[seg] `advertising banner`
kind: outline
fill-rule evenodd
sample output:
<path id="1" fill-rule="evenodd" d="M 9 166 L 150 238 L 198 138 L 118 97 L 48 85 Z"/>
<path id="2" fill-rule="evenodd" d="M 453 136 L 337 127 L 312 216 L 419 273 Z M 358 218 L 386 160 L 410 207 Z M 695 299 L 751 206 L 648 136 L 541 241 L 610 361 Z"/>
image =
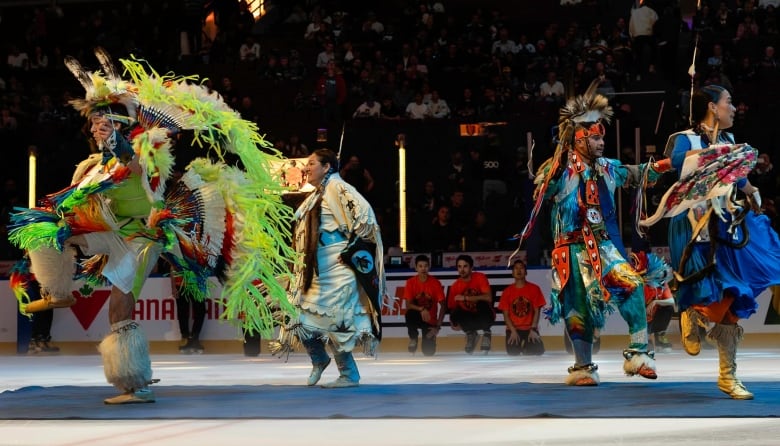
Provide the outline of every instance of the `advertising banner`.
<path id="1" fill-rule="evenodd" d="M 93 288 L 82 286 L 74 293 L 79 302 L 71 308 L 55 309 L 52 337 L 60 342 L 99 341 L 109 331 L 108 308 L 109 287 Z M 176 317 L 176 303 L 171 293 L 171 283 L 168 277 L 152 277 L 147 282 L 135 307 L 134 319 L 142 323 L 149 339 L 153 341 L 171 341 L 180 339 Z M 415 273 L 410 270 L 392 270 L 387 273 L 388 295 L 387 304 L 383 310 L 384 337 L 407 337 L 404 322 L 405 307 L 401 298 L 405 281 Z M 780 333 L 780 324 L 778 296 L 773 299 L 771 290 L 766 290 L 760 295 L 758 312 L 749 319 L 741 321 L 746 333 Z M 205 340 L 230 340 L 241 339 L 241 333 L 235 324 L 220 318 L 225 308 L 209 299 L 205 324 L 201 338 Z M 7 279 L 0 282 L 0 342 L 16 342 L 17 303 L 12 294 Z M 513 282 L 510 272 L 507 268 L 484 268 L 478 270 L 488 275 L 496 304 L 504 288 Z M 550 285 L 550 269 L 528 269 L 528 280 L 540 286 L 545 296 L 549 299 Z M 608 318 L 603 334 L 627 334 L 627 325 L 616 312 Z M 457 272 L 448 268 L 431 271 L 442 283 L 446 291 L 457 277 Z M 563 325 L 553 327 L 545 319 L 539 323 L 542 336 L 563 333 Z M 499 313 L 494 333 L 503 335 L 503 320 Z M 450 330 L 445 317 L 445 326 L 439 335 L 444 336 L 458 334 Z M 219 296 L 220 288 L 215 282 L 213 296 Z"/>

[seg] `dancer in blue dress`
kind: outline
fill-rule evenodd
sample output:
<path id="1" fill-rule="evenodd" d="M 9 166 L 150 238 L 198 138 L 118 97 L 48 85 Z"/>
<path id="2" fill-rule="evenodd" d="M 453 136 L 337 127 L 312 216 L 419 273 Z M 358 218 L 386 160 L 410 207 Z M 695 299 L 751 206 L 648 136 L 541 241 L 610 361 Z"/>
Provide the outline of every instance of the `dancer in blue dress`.
<path id="1" fill-rule="evenodd" d="M 736 376 L 736 349 L 744 333 L 737 320 L 750 317 L 757 309 L 756 297 L 770 286 L 780 283 L 780 241 L 768 218 L 760 213 L 761 199 L 758 189 L 746 179 L 757 158 L 756 150 L 745 144 L 735 144 L 733 134 L 724 131 L 732 126 L 735 112 L 730 93 L 723 87 L 709 84 L 693 94 L 691 104 L 691 121 L 694 128 L 671 135 L 665 151 L 680 177 L 665 195 L 657 214 L 644 222 L 652 224 L 661 216 L 671 217 L 669 228 L 669 241 L 672 265 L 675 269 L 676 296 L 681 312 L 682 344 L 688 354 L 697 355 L 701 348 L 699 325 L 708 329 L 707 337 L 718 345 L 720 370 L 718 384 L 719 389 L 734 399 L 752 399 L 753 395 Z M 746 195 L 744 200 L 737 200 L 737 189 Z"/>

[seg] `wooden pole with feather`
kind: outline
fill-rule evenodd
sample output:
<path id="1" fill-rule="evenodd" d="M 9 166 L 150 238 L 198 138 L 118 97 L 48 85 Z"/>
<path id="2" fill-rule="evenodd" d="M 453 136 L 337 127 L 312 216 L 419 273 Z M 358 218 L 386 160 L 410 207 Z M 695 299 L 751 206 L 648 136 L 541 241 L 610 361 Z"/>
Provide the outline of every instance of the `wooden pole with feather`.
<path id="1" fill-rule="evenodd" d="M 341 167 L 341 155 L 342 151 L 345 132 L 345 123 L 342 123 L 342 127 L 337 155 L 337 160 L 339 164 L 338 169 L 342 168 Z"/>
<path id="2" fill-rule="evenodd" d="M 699 32 L 697 31 L 694 41 L 694 49 L 691 63 L 688 70 L 688 74 L 691 79 L 691 84 L 690 91 L 688 117 L 689 125 L 693 125 L 692 118 L 692 108 L 693 96 L 695 89 L 695 81 L 696 69 L 695 64 L 698 50 L 698 46 L 700 38 Z M 701 0 L 697 0 L 697 12 L 700 12 L 701 8 Z"/>

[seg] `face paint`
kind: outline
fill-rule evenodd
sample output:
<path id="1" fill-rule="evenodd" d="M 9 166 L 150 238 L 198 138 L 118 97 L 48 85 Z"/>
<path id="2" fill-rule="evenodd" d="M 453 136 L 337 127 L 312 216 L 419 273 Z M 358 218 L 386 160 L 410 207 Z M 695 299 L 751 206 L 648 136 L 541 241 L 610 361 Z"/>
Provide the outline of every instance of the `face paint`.
<path id="1" fill-rule="evenodd" d="M 575 132 L 575 140 L 586 138 L 590 136 L 598 135 L 603 136 L 605 135 L 605 128 L 601 122 L 597 122 L 586 128 L 582 127 L 578 128 Z"/>

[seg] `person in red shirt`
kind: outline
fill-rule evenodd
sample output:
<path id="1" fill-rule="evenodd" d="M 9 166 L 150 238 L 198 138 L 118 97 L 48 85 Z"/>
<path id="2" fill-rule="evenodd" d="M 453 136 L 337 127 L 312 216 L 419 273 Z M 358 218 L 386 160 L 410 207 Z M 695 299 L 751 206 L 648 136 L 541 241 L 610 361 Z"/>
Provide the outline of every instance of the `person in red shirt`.
<path id="1" fill-rule="evenodd" d="M 438 279 L 429 275 L 430 261 L 426 255 L 418 255 L 415 259 L 415 265 L 416 275 L 406 280 L 403 297 L 406 302 L 406 308 L 405 319 L 410 341 L 408 347 L 409 353 L 415 353 L 418 345 L 418 338 L 421 330 L 423 335 L 421 348 L 424 356 L 431 356 L 435 354 L 436 348 L 436 337 L 440 328 L 438 314 L 443 315 L 446 307 L 443 303 L 445 298 L 442 285 Z"/>
<path id="2" fill-rule="evenodd" d="M 540 310 L 546 303 L 545 299 L 539 286 L 526 281 L 527 272 L 525 263 L 521 260 L 516 260 L 512 266 L 512 276 L 515 280 L 514 284 L 507 286 L 503 291 L 497 308 L 503 312 L 506 329 L 506 348 L 507 354 L 513 356 L 522 355 L 540 355 L 544 353 L 544 349 L 538 328 Z"/>
<path id="3" fill-rule="evenodd" d="M 488 279 L 483 273 L 473 271 L 473 257 L 464 254 L 457 257 L 456 264 L 459 278 L 449 287 L 447 305 L 450 316 L 451 325 L 454 330 L 463 330 L 466 335 L 465 353 L 472 354 L 476 346 L 478 330 L 483 330 L 480 350 L 487 354 L 491 347 L 491 327 L 495 319 L 492 293 Z M 440 326 L 444 314 L 441 313 L 438 322 Z"/>

